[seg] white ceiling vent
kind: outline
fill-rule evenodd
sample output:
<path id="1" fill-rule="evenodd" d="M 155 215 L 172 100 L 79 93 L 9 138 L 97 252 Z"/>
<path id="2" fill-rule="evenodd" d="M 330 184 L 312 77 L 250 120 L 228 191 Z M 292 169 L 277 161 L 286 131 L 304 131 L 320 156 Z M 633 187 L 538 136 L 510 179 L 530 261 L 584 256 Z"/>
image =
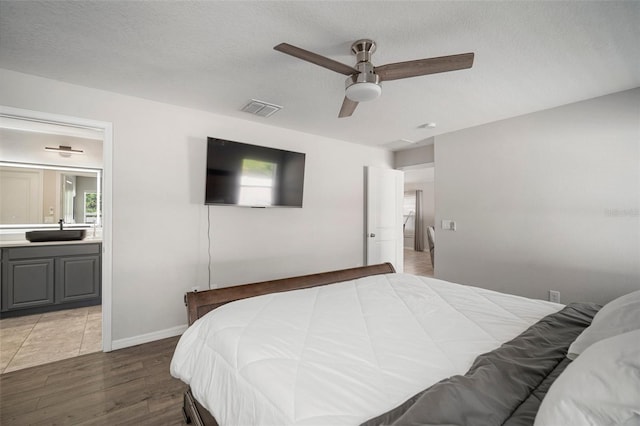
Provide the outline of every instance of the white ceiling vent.
<path id="1" fill-rule="evenodd" d="M 282 109 L 282 106 L 277 105 L 254 99 L 253 99 L 241 109 L 242 111 L 263 117 L 268 117 L 272 115 L 281 109 Z"/>

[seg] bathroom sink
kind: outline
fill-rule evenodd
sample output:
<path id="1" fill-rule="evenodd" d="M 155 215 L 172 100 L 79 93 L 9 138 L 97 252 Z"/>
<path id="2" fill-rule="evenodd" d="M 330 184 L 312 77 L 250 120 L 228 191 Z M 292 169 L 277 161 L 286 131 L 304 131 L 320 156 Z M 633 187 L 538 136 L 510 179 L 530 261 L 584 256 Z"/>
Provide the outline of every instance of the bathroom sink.
<path id="1" fill-rule="evenodd" d="M 25 235 L 27 240 L 31 242 L 39 242 L 62 241 L 66 241 L 81 240 L 85 238 L 86 234 L 86 229 L 67 229 L 65 230 L 43 230 L 26 232 Z"/>

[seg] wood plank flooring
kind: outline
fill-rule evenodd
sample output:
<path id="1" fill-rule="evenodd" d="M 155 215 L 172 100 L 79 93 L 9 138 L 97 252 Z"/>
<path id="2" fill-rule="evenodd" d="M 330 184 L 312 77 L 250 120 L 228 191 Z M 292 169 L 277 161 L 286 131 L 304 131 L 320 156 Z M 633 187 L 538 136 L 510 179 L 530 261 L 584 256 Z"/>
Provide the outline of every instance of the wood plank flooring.
<path id="1" fill-rule="evenodd" d="M 175 337 L 107 353 L 100 352 L 29 368 L 0 375 L 0 424 L 5 425 L 184 425 L 181 412 L 182 398 L 186 385 L 169 375 L 169 364 L 179 337 Z"/>
<path id="2" fill-rule="evenodd" d="M 6 425 L 184 425 L 181 410 L 183 393 L 187 385 L 169 375 L 169 364 L 179 337 L 175 337 L 107 353 L 99 352 L 7 373 L 0 375 L 0 424 Z M 419 275 L 433 275 L 433 270 L 428 253 L 405 250 L 405 271 Z"/>
<path id="3" fill-rule="evenodd" d="M 417 275 L 434 277 L 434 269 L 430 257 L 430 253 L 426 251 L 419 252 L 409 248 L 404 248 L 404 272 L 407 273 Z"/>

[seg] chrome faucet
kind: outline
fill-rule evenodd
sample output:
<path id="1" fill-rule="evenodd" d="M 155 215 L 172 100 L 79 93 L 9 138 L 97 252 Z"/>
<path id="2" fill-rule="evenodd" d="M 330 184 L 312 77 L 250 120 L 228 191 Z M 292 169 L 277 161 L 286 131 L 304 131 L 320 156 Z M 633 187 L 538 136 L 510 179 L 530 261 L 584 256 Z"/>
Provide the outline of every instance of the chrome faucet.
<path id="1" fill-rule="evenodd" d="M 61 219 L 58 221 L 59 225 L 59 229 L 62 230 L 63 230 L 64 219 Z"/>

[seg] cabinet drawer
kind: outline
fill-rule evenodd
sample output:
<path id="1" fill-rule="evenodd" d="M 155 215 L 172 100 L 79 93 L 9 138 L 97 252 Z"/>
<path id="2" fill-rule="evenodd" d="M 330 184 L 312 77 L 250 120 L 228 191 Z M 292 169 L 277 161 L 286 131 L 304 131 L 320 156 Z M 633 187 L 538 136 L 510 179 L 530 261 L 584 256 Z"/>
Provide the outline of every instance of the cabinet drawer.
<path id="1" fill-rule="evenodd" d="M 82 244 L 69 244 L 23 247 L 8 248 L 3 250 L 6 254 L 6 259 L 11 260 L 38 258 L 51 257 L 70 256 L 81 255 L 100 254 L 100 243 L 84 243 Z"/>

